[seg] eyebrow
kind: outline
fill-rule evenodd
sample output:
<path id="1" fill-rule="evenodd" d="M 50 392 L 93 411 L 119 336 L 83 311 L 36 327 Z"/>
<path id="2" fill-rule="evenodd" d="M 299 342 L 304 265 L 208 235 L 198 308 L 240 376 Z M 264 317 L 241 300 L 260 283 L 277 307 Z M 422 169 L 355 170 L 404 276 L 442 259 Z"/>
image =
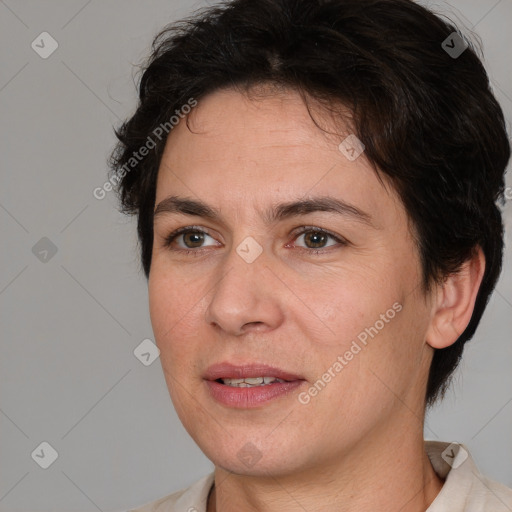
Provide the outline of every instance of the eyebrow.
<path id="1" fill-rule="evenodd" d="M 295 201 L 277 204 L 264 212 L 263 219 L 268 225 L 293 217 L 321 211 L 322 212 L 329 212 L 348 217 L 365 224 L 374 227 L 371 216 L 358 208 L 343 201 L 329 196 L 322 196 L 306 199 L 300 199 Z M 175 196 L 169 196 L 159 203 L 154 211 L 154 219 L 165 214 L 178 214 L 202 217 L 215 221 L 221 221 L 221 215 L 218 210 L 201 201 Z"/>

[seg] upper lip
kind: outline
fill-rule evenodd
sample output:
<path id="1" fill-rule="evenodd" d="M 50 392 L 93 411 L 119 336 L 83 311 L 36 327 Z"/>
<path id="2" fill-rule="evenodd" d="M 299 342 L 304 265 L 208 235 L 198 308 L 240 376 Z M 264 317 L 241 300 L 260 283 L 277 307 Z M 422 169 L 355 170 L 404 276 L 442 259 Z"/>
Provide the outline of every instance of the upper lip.
<path id="1" fill-rule="evenodd" d="M 271 376 L 283 380 L 289 381 L 300 380 L 304 380 L 303 378 L 297 375 L 267 364 L 259 363 L 234 364 L 227 362 L 224 362 L 212 365 L 208 368 L 203 376 L 204 379 L 212 381 L 222 378 L 224 379 L 231 378 L 245 378 Z"/>

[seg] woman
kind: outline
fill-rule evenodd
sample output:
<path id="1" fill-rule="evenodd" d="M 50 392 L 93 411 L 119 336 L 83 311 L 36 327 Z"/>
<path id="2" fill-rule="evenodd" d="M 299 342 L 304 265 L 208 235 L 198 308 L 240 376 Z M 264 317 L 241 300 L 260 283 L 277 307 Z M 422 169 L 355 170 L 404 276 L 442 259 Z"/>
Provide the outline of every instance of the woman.
<path id="1" fill-rule="evenodd" d="M 495 202 L 503 195 L 505 170 L 510 153 L 502 112 L 490 90 L 487 75 L 474 51 L 452 26 L 410 0 L 236 0 L 208 9 L 188 21 L 166 28 L 156 39 L 140 84 L 140 103 L 134 115 L 117 132 L 120 142 L 110 162 L 124 212 L 137 214 L 142 263 L 148 281 L 151 319 L 170 396 L 184 427 L 215 466 L 215 471 L 189 488 L 143 506 L 137 511 L 392 511 L 512 511 L 512 491 L 480 475 L 464 445 L 423 441 L 424 410 L 442 397 L 466 343 L 474 333 L 500 272 L 503 246 L 501 214 Z"/>

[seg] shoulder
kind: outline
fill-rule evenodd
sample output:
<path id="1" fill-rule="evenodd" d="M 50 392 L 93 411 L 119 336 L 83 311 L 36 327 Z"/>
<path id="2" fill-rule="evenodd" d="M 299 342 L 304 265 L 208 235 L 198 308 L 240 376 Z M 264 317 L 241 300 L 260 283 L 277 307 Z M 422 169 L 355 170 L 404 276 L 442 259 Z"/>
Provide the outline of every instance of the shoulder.
<path id="1" fill-rule="evenodd" d="M 480 475 L 478 479 L 478 490 L 486 499 L 485 504 L 489 506 L 496 506 L 495 510 L 512 511 L 512 489 L 498 482 L 493 481 L 481 475 Z"/>
<path id="2" fill-rule="evenodd" d="M 127 512 L 206 512 L 206 503 L 209 492 L 214 480 L 214 473 L 212 472 L 194 483 L 190 486 L 175 492 L 157 500 L 143 505 L 135 509 L 131 509 Z"/>
<path id="3" fill-rule="evenodd" d="M 437 497 L 426 512 L 487 512 L 491 510 L 495 512 L 510 512 L 512 508 L 512 489 L 491 480 L 480 473 L 468 450 L 464 445 L 456 443 L 446 443 L 426 441 L 426 450 L 434 469 L 440 478 L 444 479 L 444 485 Z"/>

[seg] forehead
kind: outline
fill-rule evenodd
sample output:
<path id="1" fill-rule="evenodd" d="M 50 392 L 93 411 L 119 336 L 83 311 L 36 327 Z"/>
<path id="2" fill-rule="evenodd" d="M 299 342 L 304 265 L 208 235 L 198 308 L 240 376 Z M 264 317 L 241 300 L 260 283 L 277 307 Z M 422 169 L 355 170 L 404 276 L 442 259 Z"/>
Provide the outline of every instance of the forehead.
<path id="1" fill-rule="evenodd" d="M 258 89 L 249 95 L 230 88 L 219 90 L 209 94 L 200 100 L 197 106 L 188 117 L 187 122 L 182 122 L 173 130 L 168 138 L 168 145 L 170 152 L 176 145 L 193 144 L 197 150 L 193 155 L 180 155 L 198 159 L 212 156 L 211 151 L 217 144 L 227 152 L 217 151 L 216 157 L 233 160 L 237 155 L 241 157 L 263 149 L 269 149 L 264 153 L 258 153 L 262 158 L 285 151 L 289 158 L 309 155 L 314 158 L 314 153 L 309 151 L 316 148 L 336 152 L 340 137 L 340 128 L 347 136 L 350 132 L 338 118 L 338 127 L 321 112 L 315 113 L 315 118 L 320 118 L 327 129 L 336 132 L 331 134 L 316 127 L 300 95 L 292 90 L 265 93 Z M 195 140 L 190 136 L 195 135 L 199 136 Z M 301 147 L 308 151 L 300 152 Z"/>
<path id="2" fill-rule="evenodd" d="M 156 203 L 170 194 L 192 196 L 228 208 L 236 205 L 239 211 L 251 205 L 261 209 L 269 204 L 309 195 L 331 195 L 374 211 L 396 206 L 397 198 L 392 189 L 378 178 L 375 171 L 363 154 L 352 162 L 339 150 L 339 145 L 351 132 L 348 125 L 329 117 L 320 108 L 312 112 L 313 120 L 299 93 L 291 91 L 282 91 L 271 95 L 250 97 L 231 88 L 212 93 L 200 100 L 186 121 L 182 120 L 169 135 L 159 170 Z"/>

